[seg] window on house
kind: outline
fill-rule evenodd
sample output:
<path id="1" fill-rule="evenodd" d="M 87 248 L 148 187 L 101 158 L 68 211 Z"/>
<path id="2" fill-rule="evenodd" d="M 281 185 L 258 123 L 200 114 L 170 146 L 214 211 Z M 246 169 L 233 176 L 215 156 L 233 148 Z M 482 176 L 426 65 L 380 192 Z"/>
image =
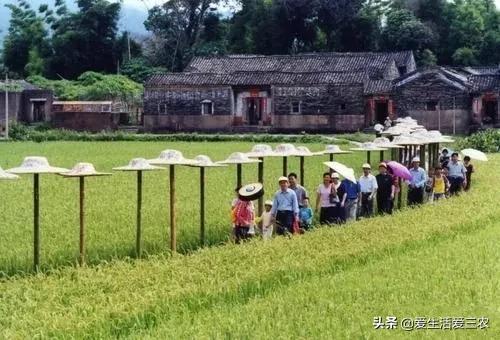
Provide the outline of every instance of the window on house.
<path id="1" fill-rule="evenodd" d="M 101 107 L 101 112 L 111 112 L 111 105 L 109 104 L 103 104 Z"/>
<path id="2" fill-rule="evenodd" d="M 435 111 L 437 110 L 438 102 L 436 101 L 428 101 L 426 104 L 426 110 L 429 111 Z"/>
<path id="3" fill-rule="evenodd" d="M 400 66 L 399 68 L 398 66 L 398 70 L 401 76 L 402 75 L 403 75 L 407 73 L 407 67 L 405 66 Z"/>
<path id="4" fill-rule="evenodd" d="M 208 100 L 203 100 L 205 101 L 202 101 L 201 111 L 202 115 L 213 115 L 214 113 L 214 109 L 213 102 Z"/>
<path id="5" fill-rule="evenodd" d="M 291 102 L 291 113 L 294 114 L 300 114 L 301 112 L 301 106 L 302 102 L 300 101 L 293 101 L 295 102 Z"/>
<path id="6" fill-rule="evenodd" d="M 345 109 L 346 111 L 346 104 L 345 103 L 341 103 L 339 106 L 340 110 L 344 111 Z"/>
<path id="7" fill-rule="evenodd" d="M 163 115 L 167 115 L 168 113 L 167 108 L 167 104 L 165 103 L 159 103 L 158 106 L 158 114 Z"/>

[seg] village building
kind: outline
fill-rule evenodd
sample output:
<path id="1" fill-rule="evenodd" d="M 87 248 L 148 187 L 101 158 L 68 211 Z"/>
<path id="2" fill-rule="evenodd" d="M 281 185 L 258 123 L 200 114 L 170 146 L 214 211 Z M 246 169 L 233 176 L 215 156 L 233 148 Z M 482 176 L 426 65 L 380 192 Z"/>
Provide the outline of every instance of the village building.
<path id="1" fill-rule="evenodd" d="M 6 97 L 8 102 L 9 121 L 29 123 L 41 123 L 50 121 L 51 117 L 51 107 L 53 99 L 53 93 L 49 90 L 43 90 L 23 80 L 11 80 L 5 86 L 5 82 L 0 82 L 0 130 L 3 130 L 5 126 L 6 114 L 5 115 Z"/>
<path id="2" fill-rule="evenodd" d="M 117 130 L 120 122 L 120 112 L 116 108 L 112 101 L 54 101 L 52 107 L 52 119 L 51 123 L 53 127 L 69 129 L 79 131 L 99 132 L 104 130 L 109 131 Z"/>
<path id="3" fill-rule="evenodd" d="M 314 53 L 289 56 L 233 55 L 221 57 L 195 57 L 183 72 L 154 75 L 145 84 L 143 120 L 145 131 L 213 131 L 340 132 L 363 130 L 389 118 L 410 116 L 421 121 L 428 129 L 439 129 L 445 132 L 467 132 L 471 127 L 483 125 L 494 126 L 499 120 L 498 100 L 500 77 L 499 68 L 454 68 L 438 67 L 417 69 L 412 51 L 403 51 L 392 53 Z"/>

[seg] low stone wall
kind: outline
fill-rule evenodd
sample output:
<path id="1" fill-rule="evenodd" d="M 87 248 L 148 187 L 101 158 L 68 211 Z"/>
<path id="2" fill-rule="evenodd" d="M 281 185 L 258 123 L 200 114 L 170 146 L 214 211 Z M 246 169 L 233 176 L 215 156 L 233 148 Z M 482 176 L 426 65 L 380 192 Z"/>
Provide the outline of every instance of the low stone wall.
<path id="1" fill-rule="evenodd" d="M 408 112 L 411 117 L 415 119 L 428 130 L 440 130 L 445 133 L 453 133 L 453 121 L 455 118 L 455 131 L 458 133 L 467 133 L 469 129 L 471 121 L 471 113 L 467 110 L 450 110 L 432 111 L 410 110 Z"/>
<path id="2" fill-rule="evenodd" d="M 283 132 L 295 132 L 299 131 L 314 132 L 348 132 L 362 130 L 364 127 L 364 115 L 273 115 L 270 131 Z M 241 127 L 237 117 L 227 115 L 221 116 L 214 115 L 210 116 L 170 115 L 144 115 L 144 130 L 149 132 L 170 131 L 206 131 L 229 132 L 237 126 Z"/>
<path id="3" fill-rule="evenodd" d="M 144 126 L 144 130 L 149 132 L 162 131 L 229 131 L 233 124 L 233 116 L 227 115 L 195 116 L 191 115 L 143 115 Z"/>
<path id="4" fill-rule="evenodd" d="M 279 115 L 273 116 L 272 125 L 272 129 L 278 131 L 320 131 L 343 132 L 347 132 L 360 130 L 364 128 L 364 115 Z"/>
<path id="5" fill-rule="evenodd" d="M 106 112 L 102 113 L 98 112 L 93 113 L 91 112 L 53 112 L 51 123 L 55 128 L 61 128 L 79 131 L 99 132 L 105 130 L 117 130 L 119 123 L 119 113 L 114 113 Z"/>

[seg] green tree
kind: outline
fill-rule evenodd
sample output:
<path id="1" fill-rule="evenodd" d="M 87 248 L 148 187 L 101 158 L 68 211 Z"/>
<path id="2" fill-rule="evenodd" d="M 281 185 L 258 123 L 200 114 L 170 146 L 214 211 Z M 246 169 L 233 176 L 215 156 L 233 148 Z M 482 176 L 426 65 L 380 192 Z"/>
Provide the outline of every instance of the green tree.
<path id="1" fill-rule="evenodd" d="M 117 26 L 120 10 L 120 2 L 112 2 L 104 0 L 77 0 L 78 11 L 73 13 L 67 11 L 63 1 L 56 1 L 56 13 L 48 17 L 52 30 L 52 43 L 54 54 L 50 64 L 50 75 L 54 76 L 58 75 L 71 79 L 87 70 L 110 72 L 116 71 L 118 60 L 115 49 L 115 44 L 118 30 Z"/>
<path id="2" fill-rule="evenodd" d="M 4 40 L 3 47 L 3 58 L 4 64 L 11 72 L 15 72 L 20 76 L 26 75 L 29 70 L 38 72 L 43 70 L 43 61 L 40 59 L 50 57 L 50 45 L 48 39 L 48 33 L 44 25 L 44 18 L 43 13 L 50 15 L 47 11 L 46 5 L 40 6 L 39 12 L 32 8 L 28 1 L 22 0 L 18 0 L 16 4 L 9 4 L 5 5 L 10 9 L 11 14 L 9 30 Z M 29 63 L 32 66 L 26 67 Z"/>
<path id="3" fill-rule="evenodd" d="M 420 54 L 418 57 L 419 61 L 419 65 L 422 66 L 426 67 L 427 66 L 435 66 L 437 63 L 437 58 L 432 51 L 428 49 L 424 49 Z"/>
<path id="4" fill-rule="evenodd" d="M 455 65 L 468 66 L 476 65 L 478 64 L 477 57 L 478 51 L 471 48 L 466 47 L 462 47 L 458 49 L 457 49 L 453 55 L 452 58 Z"/>
<path id="5" fill-rule="evenodd" d="M 364 0 L 319 0 L 318 15 L 318 27 L 325 33 L 326 39 L 326 45 L 329 50 L 344 50 L 342 43 L 349 39 L 343 38 L 343 34 L 348 33 L 363 6 Z"/>
<path id="6" fill-rule="evenodd" d="M 173 70 L 182 70 L 192 57 L 194 53 L 196 45 L 200 42 L 200 34 L 202 30 L 204 20 L 209 13 L 216 10 L 215 5 L 220 1 L 216 0 L 168 0 L 161 6 L 156 6 L 149 10 L 148 17 L 145 23 L 145 27 L 154 35 L 156 47 L 161 49 L 161 58 L 153 58 L 160 61 L 161 65 Z"/>
<path id="7" fill-rule="evenodd" d="M 496 65 L 500 64 L 500 30 L 491 30 L 486 33 L 484 37 L 480 52 L 480 59 L 482 64 Z"/>
<path id="8" fill-rule="evenodd" d="M 143 57 L 134 58 L 124 63 L 121 69 L 121 74 L 125 75 L 134 81 L 139 83 L 143 83 L 145 81 L 152 75 L 156 73 L 163 73 L 167 71 L 167 69 L 162 67 L 152 67 L 148 60 Z"/>
<path id="9" fill-rule="evenodd" d="M 436 38 L 432 30 L 418 19 L 409 11 L 405 9 L 392 9 L 387 15 L 387 23 L 382 32 L 382 36 L 385 49 L 390 50 L 413 50 L 419 52 L 425 49 L 432 49 L 435 43 Z"/>

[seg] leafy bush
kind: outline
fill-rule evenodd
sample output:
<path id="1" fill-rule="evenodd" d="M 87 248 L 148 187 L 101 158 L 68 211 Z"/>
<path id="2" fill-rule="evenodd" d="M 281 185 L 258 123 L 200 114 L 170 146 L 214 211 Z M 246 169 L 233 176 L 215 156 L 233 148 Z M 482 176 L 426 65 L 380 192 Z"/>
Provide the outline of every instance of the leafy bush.
<path id="1" fill-rule="evenodd" d="M 82 74 L 76 81 L 62 80 L 50 80 L 40 76 L 33 76 L 28 78 L 29 82 L 43 89 L 49 89 L 54 91 L 55 96 L 62 100 L 115 100 L 125 102 L 129 104 L 136 105 L 140 103 L 142 99 L 143 88 L 142 84 L 135 82 L 127 77 L 122 75 L 105 75 L 98 73 L 89 71 Z"/>
<path id="2" fill-rule="evenodd" d="M 486 152 L 500 152 L 500 129 L 488 129 L 488 130 L 477 133 L 463 139 L 458 142 L 458 144 L 461 149 L 466 148 L 472 148 Z"/>

